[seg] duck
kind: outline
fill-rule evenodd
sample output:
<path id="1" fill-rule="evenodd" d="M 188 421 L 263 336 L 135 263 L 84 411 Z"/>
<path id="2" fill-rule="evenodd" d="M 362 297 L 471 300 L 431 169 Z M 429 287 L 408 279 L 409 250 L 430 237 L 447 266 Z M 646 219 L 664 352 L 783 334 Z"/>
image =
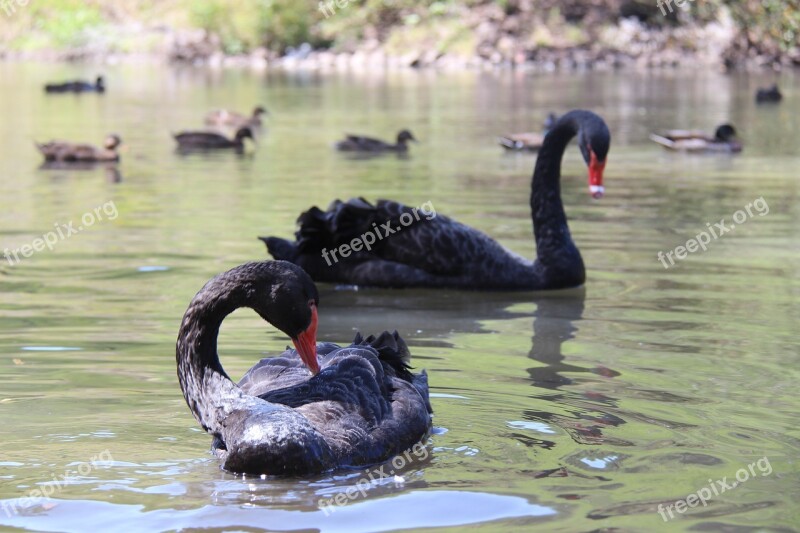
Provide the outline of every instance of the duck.
<path id="1" fill-rule="evenodd" d="M 337 142 L 335 146 L 337 150 L 349 152 L 368 152 L 372 153 L 389 152 L 408 152 L 408 141 L 418 142 L 417 140 L 409 130 L 405 129 L 397 133 L 397 142 L 393 144 L 374 138 L 364 136 L 347 134 L 345 139 Z"/>
<path id="2" fill-rule="evenodd" d="M 783 97 L 779 89 L 777 84 L 773 84 L 770 88 L 758 88 L 755 99 L 757 103 L 777 103 L 781 101 Z"/>
<path id="3" fill-rule="evenodd" d="M 735 128 L 729 124 L 724 124 L 717 127 L 713 137 L 702 131 L 694 130 L 670 130 L 649 135 L 651 140 L 667 149 L 676 151 L 697 152 L 742 152 L 742 145 L 738 139 Z"/>
<path id="4" fill-rule="evenodd" d="M 205 116 L 205 124 L 210 126 L 239 128 L 243 126 L 260 127 L 262 124 L 261 116 L 269 113 L 266 108 L 257 105 L 250 116 L 248 116 L 224 109 L 216 110 L 212 111 Z"/>
<path id="5" fill-rule="evenodd" d="M 346 467 L 350 468 L 380 463 L 423 442 L 430 433 L 432 421 L 427 372 L 411 373 L 409 348 L 397 332 L 364 338 L 358 333 L 350 346 L 316 342 L 319 294 L 313 281 L 299 266 L 283 261 L 248 262 L 214 277 L 193 297 L 183 317 L 176 344 L 176 360 L 179 385 L 188 406 L 200 426 L 212 436 L 212 450 L 226 471 L 237 475 L 304 476 Z M 223 369 L 217 351 L 218 332 L 225 317 L 240 307 L 248 307 L 292 340 L 294 347 L 275 357 L 262 359 L 235 384 Z"/>
<path id="6" fill-rule="evenodd" d="M 71 81 L 60 83 L 45 84 L 45 92 L 50 93 L 73 93 L 92 92 L 105 93 L 105 88 L 103 76 L 98 76 L 94 84 L 84 81 Z"/>
<path id="7" fill-rule="evenodd" d="M 173 135 L 179 146 L 179 150 L 202 150 L 225 149 L 233 149 L 241 153 L 244 149 L 244 139 L 248 138 L 255 141 L 252 129 L 248 126 L 242 126 L 236 132 L 235 136 L 231 138 L 222 133 L 217 131 L 191 130 L 181 132 Z"/>
<path id="8" fill-rule="evenodd" d="M 315 206 L 300 215 L 295 241 L 272 236 L 260 238 L 273 258 L 292 262 L 302 267 L 316 281 L 371 287 L 404 288 L 408 287 L 445 288 L 472 290 L 546 290 L 576 287 L 585 282 L 585 268 L 581 255 L 571 237 L 560 193 L 561 160 L 570 140 L 577 137 L 579 149 L 589 169 L 589 192 L 596 199 L 604 194 L 603 175 L 611 140 L 608 127 L 600 116 L 588 110 L 573 110 L 560 118 L 546 137 L 537 157 L 531 183 L 530 207 L 537 254 L 535 262 L 524 258 L 504 247 L 484 233 L 436 212 L 432 207 L 412 208 L 392 200 L 379 200 L 375 205 L 362 198 L 333 202 L 325 212 Z M 350 248 L 355 239 L 362 244 Z"/>
<path id="9" fill-rule="evenodd" d="M 46 162 L 80 162 L 84 163 L 99 162 L 117 162 L 120 158 L 117 149 L 122 143 L 121 138 L 115 134 L 111 134 L 106 137 L 102 147 L 98 147 L 90 144 L 80 144 L 63 141 L 51 141 L 47 143 L 36 143 L 36 147 L 43 155 Z"/>
<path id="10" fill-rule="evenodd" d="M 548 131 L 554 126 L 558 119 L 557 114 L 550 112 L 544 122 L 544 131 L 540 133 L 529 132 L 508 134 L 498 137 L 499 144 L 504 148 L 511 151 L 529 151 L 536 152 L 541 148 L 544 141 L 544 138 Z"/>

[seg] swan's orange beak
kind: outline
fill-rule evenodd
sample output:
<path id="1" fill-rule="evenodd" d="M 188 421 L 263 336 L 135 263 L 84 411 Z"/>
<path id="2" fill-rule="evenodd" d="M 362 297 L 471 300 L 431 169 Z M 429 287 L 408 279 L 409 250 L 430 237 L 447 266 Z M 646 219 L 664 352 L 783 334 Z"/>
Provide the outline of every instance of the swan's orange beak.
<path id="1" fill-rule="evenodd" d="M 318 316 L 316 307 L 312 302 L 311 307 L 312 317 L 311 322 L 307 329 L 299 334 L 296 338 L 292 338 L 293 343 L 305 365 L 311 370 L 312 374 L 317 374 L 320 370 L 316 349 L 316 337 L 318 320 Z"/>
<path id="2" fill-rule="evenodd" d="M 590 193 L 594 199 L 598 199 L 602 197 L 604 193 L 603 178 L 603 174 L 606 162 L 605 160 L 599 161 L 594 151 L 590 149 L 589 176 L 589 183 Z"/>

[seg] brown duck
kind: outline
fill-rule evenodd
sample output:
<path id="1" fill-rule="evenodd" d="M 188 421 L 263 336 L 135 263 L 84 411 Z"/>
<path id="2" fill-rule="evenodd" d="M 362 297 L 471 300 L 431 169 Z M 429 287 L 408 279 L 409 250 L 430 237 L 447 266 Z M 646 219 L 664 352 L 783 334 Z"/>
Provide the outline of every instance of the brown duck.
<path id="1" fill-rule="evenodd" d="M 46 143 L 36 144 L 37 149 L 44 155 L 46 161 L 53 162 L 98 162 L 119 161 L 120 157 L 117 151 L 118 146 L 122 143 L 121 138 L 115 134 L 111 134 L 106 137 L 102 147 L 86 144 L 79 144 L 62 141 L 53 141 Z"/>
<path id="2" fill-rule="evenodd" d="M 256 127 L 260 127 L 262 124 L 261 116 L 270 114 L 263 106 L 259 106 L 253 109 L 251 116 L 248 116 L 224 109 L 216 110 L 212 111 L 205 116 L 205 124 L 210 126 L 239 128 L 243 126 Z"/>

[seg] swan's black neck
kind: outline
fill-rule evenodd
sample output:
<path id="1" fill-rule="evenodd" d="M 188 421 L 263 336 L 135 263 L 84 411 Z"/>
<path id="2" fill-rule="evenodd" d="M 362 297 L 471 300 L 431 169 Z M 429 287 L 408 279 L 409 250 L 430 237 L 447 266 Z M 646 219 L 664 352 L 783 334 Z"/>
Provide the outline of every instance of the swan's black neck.
<path id="1" fill-rule="evenodd" d="M 177 342 L 176 355 L 179 382 L 186 401 L 198 421 L 206 431 L 217 434 L 221 431 L 221 420 L 226 407 L 236 403 L 244 394 L 230 379 L 222 367 L 217 350 L 218 333 L 224 318 L 238 308 L 247 304 L 243 293 L 231 285 L 228 272 L 209 281 L 193 299 L 183 318 Z"/>
<path id="2" fill-rule="evenodd" d="M 225 417 L 235 409 L 251 401 L 226 374 L 219 360 L 217 349 L 217 340 L 220 327 L 225 317 L 240 307 L 251 307 L 265 320 L 294 340 L 308 329 L 312 319 L 312 310 L 308 302 L 318 303 L 317 290 L 310 278 L 300 267 L 284 261 L 265 261 L 241 265 L 212 279 L 199 291 L 190 304 L 184 316 L 177 341 L 176 354 L 179 381 L 188 405 L 205 430 L 218 434 Z"/>
<path id="3" fill-rule="evenodd" d="M 595 115 L 585 111 L 572 111 L 561 118 L 547 134 L 537 159 L 533 176 L 530 202 L 534 232 L 537 249 L 536 273 L 540 276 L 539 283 L 548 288 L 570 287 L 582 284 L 585 278 L 585 272 L 582 259 L 571 237 L 562 201 L 560 187 L 560 176 L 562 159 L 568 144 Z"/>

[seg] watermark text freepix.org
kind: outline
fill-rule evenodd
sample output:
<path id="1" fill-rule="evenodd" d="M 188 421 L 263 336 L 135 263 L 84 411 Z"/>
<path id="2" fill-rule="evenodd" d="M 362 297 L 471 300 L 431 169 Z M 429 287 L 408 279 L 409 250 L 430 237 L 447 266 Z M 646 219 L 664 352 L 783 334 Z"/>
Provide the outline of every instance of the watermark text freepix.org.
<path id="1" fill-rule="evenodd" d="M 746 205 L 743 209 L 735 212 L 732 217 L 734 222 L 726 222 L 725 217 L 715 224 L 707 223 L 707 231 L 701 231 L 693 238 L 686 241 L 685 245 L 678 246 L 673 250 L 667 252 L 659 251 L 657 257 L 666 270 L 675 264 L 675 260 L 682 260 L 686 258 L 688 253 L 693 253 L 701 249 L 706 252 L 708 244 L 715 240 L 729 232 L 734 230 L 737 224 L 742 224 L 754 216 L 753 207 L 759 216 L 764 216 L 769 213 L 769 207 L 763 196 Z"/>
<path id="2" fill-rule="evenodd" d="M 684 499 L 677 500 L 674 504 L 670 504 L 665 507 L 662 503 L 658 505 L 658 512 L 664 521 L 674 518 L 673 509 L 679 514 L 683 514 L 687 509 L 697 507 L 701 502 L 704 508 L 707 506 L 707 502 L 715 497 L 744 483 L 752 477 L 756 477 L 756 466 L 763 477 L 771 474 L 773 470 L 768 458 L 765 456 L 758 460 L 740 469 L 735 474 L 735 481 L 728 482 L 728 478 L 725 477 L 720 480 L 713 481 L 709 479 L 709 485 L 700 489 L 694 493 L 690 494 Z"/>
<path id="3" fill-rule="evenodd" d="M 690 8 L 689 3 L 695 0 L 657 0 L 656 5 L 661 11 L 663 16 L 667 16 L 667 11 L 664 7 L 665 3 L 669 12 L 669 13 L 673 13 L 672 3 L 674 2 L 676 6 L 685 9 Z"/>
<path id="4" fill-rule="evenodd" d="M 321 0 L 319 4 L 318 10 L 324 15 L 326 19 L 335 14 L 336 12 L 336 8 L 343 9 L 347 7 L 351 2 L 355 2 L 357 0 Z"/>
<path id="5" fill-rule="evenodd" d="M 420 212 L 426 220 L 431 220 L 437 216 L 435 209 L 431 201 L 423 203 L 420 207 L 415 207 L 409 212 L 403 212 L 399 217 L 399 226 L 392 227 L 392 220 L 379 225 L 373 222 L 373 229 L 362 234 L 361 236 L 353 238 L 351 242 L 343 244 L 338 247 L 331 250 L 323 248 L 322 255 L 328 266 L 331 266 L 339 261 L 337 254 L 342 258 L 348 258 L 352 252 L 358 252 L 365 248 L 369 252 L 375 243 L 409 226 L 415 222 L 420 220 Z"/>
<path id="6" fill-rule="evenodd" d="M 63 487 L 79 480 L 78 477 L 86 477 L 99 465 L 105 463 L 110 463 L 114 460 L 109 450 L 106 450 L 93 457 L 87 462 L 82 462 L 77 465 L 74 470 L 65 472 L 59 476 L 51 473 L 50 480 L 40 484 L 40 488 L 34 489 L 28 492 L 26 496 L 3 502 L 0 506 L 9 518 L 19 514 L 20 511 L 41 503 L 50 499 L 53 494 L 60 493 Z"/>
<path id="7" fill-rule="evenodd" d="M 396 456 L 389 462 L 368 472 L 366 476 L 361 478 L 352 486 L 330 498 L 321 498 L 317 503 L 327 517 L 336 511 L 336 507 L 342 506 L 359 497 L 365 497 L 369 488 L 374 484 L 388 477 L 395 477 L 396 472 L 402 469 L 416 458 L 423 461 L 429 457 L 429 450 L 421 443 L 417 443 L 413 447 L 402 454 Z"/>
<path id="8" fill-rule="evenodd" d="M 21 261 L 20 257 L 29 258 L 36 252 L 43 251 L 45 247 L 52 251 L 55 244 L 74 235 L 104 219 L 104 215 L 109 220 L 115 220 L 118 216 L 118 211 L 113 201 L 109 201 L 100 206 L 95 207 L 92 211 L 88 211 L 81 216 L 79 225 L 75 226 L 75 222 L 71 220 L 68 224 L 54 223 L 55 230 L 50 231 L 35 239 L 30 243 L 14 249 L 5 248 L 3 254 L 8 263 L 13 266 Z"/>
<path id="9" fill-rule="evenodd" d="M 16 11 L 16 6 L 24 7 L 28 4 L 30 0 L 0 0 L 0 8 L 5 12 L 6 16 L 11 17 Z"/>

